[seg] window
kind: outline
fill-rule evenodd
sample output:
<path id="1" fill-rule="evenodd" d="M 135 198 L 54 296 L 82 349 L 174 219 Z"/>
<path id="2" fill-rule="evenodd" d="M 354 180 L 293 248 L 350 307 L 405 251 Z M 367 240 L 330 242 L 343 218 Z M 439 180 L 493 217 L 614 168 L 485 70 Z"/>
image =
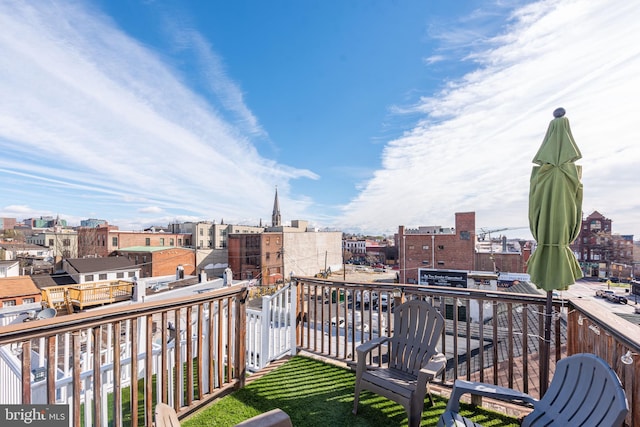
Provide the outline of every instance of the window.
<path id="1" fill-rule="evenodd" d="M 165 242 L 165 239 L 164 238 L 160 238 L 160 246 L 164 246 Z"/>
<path id="2" fill-rule="evenodd" d="M 444 245 L 438 245 L 438 249 L 440 250 L 444 250 Z"/>
<path id="3" fill-rule="evenodd" d="M 202 236 L 203 236 L 203 231 L 202 227 L 199 231 L 199 235 Z"/>
<path id="4" fill-rule="evenodd" d="M 409 245 L 408 248 L 408 250 L 414 250 L 414 245 Z"/>
<path id="5" fill-rule="evenodd" d="M 178 239 L 178 245 L 181 246 L 182 246 L 182 239 Z"/>
<path id="6" fill-rule="evenodd" d="M 94 274 L 84 275 L 85 281 L 93 281 L 94 279 L 94 275 L 92 275 Z"/>
<path id="7" fill-rule="evenodd" d="M 174 238 L 170 238 L 169 243 L 170 241 L 170 246 L 174 246 L 175 244 Z"/>
<path id="8" fill-rule="evenodd" d="M 265 256 L 266 260 L 269 260 L 270 258 L 270 252 L 266 252 Z"/>
<path id="9" fill-rule="evenodd" d="M 439 261 L 436 263 L 440 266 L 444 265 L 446 263 L 443 261 Z"/>
<path id="10" fill-rule="evenodd" d="M 270 239 L 271 238 L 267 237 L 265 239 L 265 244 L 268 245 L 270 244 Z"/>
<path id="11" fill-rule="evenodd" d="M 112 237 L 112 246 L 117 247 L 118 245 L 118 238 L 116 237 Z"/>
<path id="12" fill-rule="evenodd" d="M 428 250 L 429 248 L 429 246 L 427 245 L 423 245 L 422 248 L 424 250 Z"/>
<path id="13" fill-rule="evenodd" d="M 49 239 L 49 246 L 54 246 L 54 239 Z"/>
<path id="14" fill-rule="evenodd" d="M 150 238 L 145 238 L 145 246 L 150 246 Z"/>
<path id="15" fill-rule="evenodd" d="M 63 246 L 67 247 L 70 246 L 70 239 L 63 239 Z"/>
<path id="16" fill-rule="evenodd" d="M 470 232 L 468 231 L 461 231 L 460 234 L 460 239 L 463 240 L 470 240 Z"/>
<path id="17" fill-rule="evenodd" d="M 103 273 L 99 274 L 99 280 L 107 280 L 107 275 L 106 273 Z"/>
<path id="18" fill-rule="evenodd" d="M 16 300 L 7 300 L 3 301 L 3 307 L 7 307 L 16 306 Z"/>
<path id="19" fill-rule="evenodd" d="M 116 274 L 116 278 L 120 279 L 124 278 L 124 272 L 117 272 Z"/>
<path id="20" fill-rule="evenodd" d="M 22 302 L 24 303 L 22 304 L 28 304 L 35 303 L 35 298 L 31 297 L 27 297 L 29 298 L 23 298 Z"/>
<path id="21" fill-rule="evenodd" d="M 428 265 L 429 263 L 429 261 L 428 260 L 424 260 L 423 259 L 422 264 Z"/>
<path id="22" fill-rule="evenodd" d="M 135 273 L 133 272 L 129 272 L 128 275 L 128 277 L 133 278 L 131 277 L 135 277 Z"/>

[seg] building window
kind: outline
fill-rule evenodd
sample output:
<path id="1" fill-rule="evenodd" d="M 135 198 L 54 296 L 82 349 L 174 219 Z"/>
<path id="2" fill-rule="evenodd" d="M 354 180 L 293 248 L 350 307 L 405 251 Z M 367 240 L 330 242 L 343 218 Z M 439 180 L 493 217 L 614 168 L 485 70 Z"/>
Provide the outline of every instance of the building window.
<path id="1" fill-rule="evenodd" d="M 182 239 L 178 239 L 178 246 L 182 246 Z"/>
<path id="2" fill-rule="evenodd" d="M 99 280 L 107 280 L 107 275 L 106 273 L 103 273 L 99 274 Z"/>
<path id="3" fill-rule="evenodd" d="M 3 307 L 9 307 L 16 306 L 16 300 L 7 300 L 3 301 Z"/>
<path id="4" fill-rule="evenodd" d="M 440 266 L 442 266 L 446 263 L 443 261 L 439 261 L 436 263 Z"/>
<path id="5" fill-rule="evenodd" d="M 35 298 L 31 297 L 27 297 L 29 298 L 23 298 L 22 302 L 24 303 L 22 304 L 28 304 L 35 303 Z"/>
<path id="6" fill-rule="evenodd" d="M 438 249 L 440 250 L 444 250 L 444 245 L 438 245 Z"/>
<path id="7" fill-rule="evenodd" d="M 428 260 L 424 260 L 423 259 L 422 264 L 428 265 L 429 263 L 429 261 Z"/>
<path id="8" fill-rule="evenodd" d="M 63 239 L 63 246 L 67 247 L 70 246 L 70 239 Z"/>
<path id="9" fill-rule="evenodd" d="M 199 232 L 200 236 L 203 236 L 203 229 L 200 229 Z"/>
<path id="10" fill-rule="evenodd" d="M 265 244 L 268 245 L 270 244 L 270 239 L 271 238 L 267 237 L 265 239 Z"/>
<path id="11" fill-rule="evenodd" d="M 87 281 L 93 281 L 94 279 L 94 275 L 90 274 L 84 276 L 86 282 Z"/>
<path id="12" fill-rule="evenodd" d="M 135 277 L 135 272 L 129 272 L 128 275 L 128 277 L 133 278 L 131 277 Z"/>
<path id="13" fill-rule="evenodd" d="M 49 246 L 54 246 L 54 239 L 49 239 Z"/>
<path id="14" fill-rule="evenodd" d="M 145 238 L 145 246 L 150 246 L 150 238 Z"/>
<path id="15" fill-rule="evenodd" d="M 409 245 L 408 248 L 408 250 L 414 250 L 414 245 Z"/>
<path id="16" fill-rule="evenodd" d="M 164 238 L 160 238 L 160 246 L 164 246 L 165 242 L 165 239 Z"/>
<path id="17" fill-rule="evenodd" d="M 429 246 L 427 245 L 423 245 L 422 248 L 424 250 L 428 250 L 429 248 Z"/>
<path id="18" fill-rule="evenodd" d="M 462 231 L 461 230 L 460 235 L 461 240 L 470 240 L 470 232 L 468 231 Z"/>
<path id="19" fill-rule="evenodd" d="M 266 260 L 269 260 L 270 258 L 270 252 L 266 252 L 265 256 Z"/>
<path id="20" fill-rule="evenodd" d="M 175 244 L 174 238 L 170 238 L 170 246 L 174 246 Z"/>
<path id="21" fill-rule="evenodd" d="M 116 274 L 116 278 L 120 279 L 124 278 L 124 272 L 117 272 Z"/>
<path id="22" fill-rule="evenodd" d="M 112 237 L 112 246 L 117 247 L 118 245 L 118 238 L 116 237 Z"/>

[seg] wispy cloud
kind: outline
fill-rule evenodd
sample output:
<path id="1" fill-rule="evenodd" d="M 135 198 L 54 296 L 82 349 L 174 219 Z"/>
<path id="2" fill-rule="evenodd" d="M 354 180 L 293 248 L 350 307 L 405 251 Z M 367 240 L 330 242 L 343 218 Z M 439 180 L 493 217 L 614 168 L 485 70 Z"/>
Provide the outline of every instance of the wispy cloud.
<path id="1" fill-rule="evenodd" d="M 176 71 L 162 62 L 157 54 L 121 32 L 107 18 L 77 3 L 48 3 L 3 2 L 0 6 L 0 49 L 3 53 L 0 68 L 0 136 L 0 178 L 22 189 L 12 194 L 16 202 L 25 200 L 25 205 L 53 206 L 54 199 L 65 198 L 69 210 L 108 213 L 110 204 L 126 205 L 131 212 L 157 213 L 162 211 L 174 216 L 183 215 L 259 219 L 260 213 L 269 212 L 276 183 L 284 189 L 289 179 L 317 178 L 313 172 L 280 164 L 259 156 L 249 137 L 264 134 L 255 117 L 244 103 L 241 90 L 226 74 L 221 60 L 197 32 L 191 31 L 186 34 L 193 49 L 200 58 L 212 90 L 221 100 L 222 110 L 215 110 L 209 102 L 185 85 Z M 28 201 L 29 188 L 51 188 Z M 229 113 L 240 119 L 235 122 L 227 119 Z"/>
<path id="2" fill-rule="evenodd" d="M 640 46 L 634 41 L 640 39 L 640 6 L 630 2 L 576 0 L 572 1 L 543 1 L 515 10 L 507 28 L 480 43 L 466 54 L 480 65 L 460 79 L 450 82 L 440 91 L 403 111 L 422 114 L 410 131 L 387 144 L 383 156 L 383 168 L 375 173 L 359 196 L 344 208 L 344 224 L 352 228 L 396 231 L 398 225 L 453 225 L 453 212 L 477 211 L 477 227 L 508 227 L 527 226 L 528 188 L 533 156 L 541 143 L 555 107 L 565 106 L 577 142 L 583 154 L 585 197 L 583 208 L 586 214 L 596 209 L 615 220 L 615 232 L 640 235 L 640 213 L 636 199 L 638 180 L 631 172 L 640 161 L 640 147 L 636 144 L 640 131 L 637 125 L 637 113 L 640 105 Z M 458 46 L 462 38 L 474 31 L 461 32 L 453 30 L 458 35 L 442 39 Z"/>

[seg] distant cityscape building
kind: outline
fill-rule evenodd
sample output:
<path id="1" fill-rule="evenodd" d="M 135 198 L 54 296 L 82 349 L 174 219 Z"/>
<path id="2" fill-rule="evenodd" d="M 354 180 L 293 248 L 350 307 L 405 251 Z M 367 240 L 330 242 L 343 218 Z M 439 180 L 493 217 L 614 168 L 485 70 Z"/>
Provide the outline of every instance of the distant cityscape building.
<path id="1" fill-rule="evenodd" d="M 82 220 L 80 221 L 80 225 L 81 227 L 85 227 L 94 228 L 99 226 L 108 225 L 107 221 L 102 219 L 98 219 L 90 218 L 91 219 Z"/>
<path id="2" fill-rule="evenodd" d="M 277 227 L 281 225 L 281 216 L 278 197 L 277 188 L 276 186 L 274 203 L 272 215 L 272 227 Z"/>
<path id="3" fill-rule="evenodd" d="M 14 228 L 17 224 L 17 219 L 15 218 L 0 218 L 0 231 L 9 230 L 13 230 Z"/>
<path id="4" fill-rule="evenodd" d="M 440 226 L 422 226 L 415 229 L 408 229 L 401 225 L 398 232 L 395 236 L 395 244 L 398 248 L 400 283 L 418 283 L 418 270 L 422 268 L 472 271 L 474 267 L 476 234 L 475 229 L 475 212 L 455 213 L 455 228 L 444 228 Z"/>
<path id="5" fill-rule="evenodd" d="M 75 231 L 70 229 L 58 227 L 54 227 L 56 231 L 50 231 L 48 230 L 36 233 L 25 238 L 26 243 L 43 246 L 52 250 L 55 262 L 59 262 L 62 258 L 74 258 L 78 256 L 78 233 Z"/>
<path id="6" fill-rule="evenodd" d="M 255 280 L 262 284 L 271 284 L 286 280 L 291 274 L 301 276 L 312 276 L 321 272 L 341 270 L 343 261 L 342 252 L 342 232 L 321 232 L 309 227 L 308 222 L 303 220 L 292 220 L 290 226 L 282 225 L 277 190 L 276 188 L 272 218 L 272 226 L 265 228 L 261 233 L 233 233 L 228 235 L 228 262 L 233 274 L 233 278 L 237 280 Z"/>
<path id="7" fill-rule="evenodd" d="M 49 216 L 39 217 L 41 218 L 29 218 L 24 220 L 23 223 L 25 225 L 35 229 L 40 229 L 53 228 L 57 226 L 67 227 L 67 221 L 58 217 L 60 216 L 55 217 Z"/>
<path id="8" fill-rule="evenodd" d="M 601 278 L 612 277 L 619 279 L 631 279 L 634 275 L 633 235 L 621 235 L 612 233 L 612 220 L 603 216 L 599 211 L 595 211 L 582 220 L 579 236 L 571 246 L 581 266 L 584 275 L 588 277 L 597 277 Z"/>

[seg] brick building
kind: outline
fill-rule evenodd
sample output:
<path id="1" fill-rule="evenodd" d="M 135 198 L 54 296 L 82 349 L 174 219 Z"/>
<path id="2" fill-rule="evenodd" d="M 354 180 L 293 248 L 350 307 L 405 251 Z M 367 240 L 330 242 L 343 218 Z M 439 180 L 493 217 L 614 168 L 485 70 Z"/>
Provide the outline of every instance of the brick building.
<path id="1" fill-rule="evenodd" d="M 603 216 L 597 210 L 582 220 L 580 234 L 571 246 L 577 258 L 586 277 L 613 277 L 624 280 L 631 279 L 634 261 L 633 248 L 633 235 L 621 235 L 612 233 L 612 220 Z"/>
<path id="2" fill-rule="evenodd" d="M 94 228 L 84 227 L 78 228 L 78 257 L 86 257 L 91 256 L 104 257 L 112 255 L 116 251 L 122 249 L 136 246 L 151 247 L 180 247 L 192 245 L 192 238 L 191 234 L 179 233 L 170 233 L 162 231 L 120 231 L 117 226 L 109 225 L 102 225 Z"/>
<path id="3" fill-rule="evenodd" d="M 159 246 L 135 246 L 117 250 L 116 255 L 125 257 L 132 261 L 140 270 L 141 277 L 148 277 L 167 276 L 175 274 L 179 266 L 186 275 L 197 275 L 195 250 L 186 248 Z"/>
<path id="4" fill-rule="evenodd" d="M 418 268 L 424 268 L 450 270 L 463 270 L 470 271 L 474 269 L 475 249 L 476 236 L 475 231 L 475 212 L 455 213 L 455 228 L 444 228 L 440 226 L 422 226 L 415 229 L 408 229 L 403 226 L 399 226 L 399 230 L 395 238 L 395 244 L 399 251 L 400 283 L 418 283 Z"/>
<path id="5" fill-rule="evenodd" d="M 2 311 L 13 310 L 23 310 L 32 309 L 40 304 L 42 298 L 40 290 L 33 281 L 30 276 L 19 276 L 15 277 L 0 278 L 0 308 Z"/>

